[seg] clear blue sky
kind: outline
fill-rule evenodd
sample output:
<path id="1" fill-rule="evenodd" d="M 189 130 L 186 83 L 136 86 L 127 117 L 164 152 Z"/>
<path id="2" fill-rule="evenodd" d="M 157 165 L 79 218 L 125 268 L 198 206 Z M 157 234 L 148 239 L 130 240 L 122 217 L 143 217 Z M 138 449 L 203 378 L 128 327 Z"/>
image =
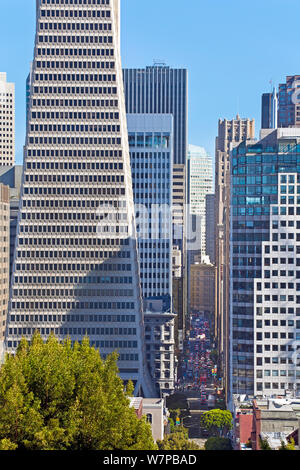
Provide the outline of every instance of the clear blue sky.
<path id="1" fill-rule="evenodd" d="M 187 67 L 189 71 L 189 143 L 204 146 L 213 155 L 219 117 L 233 118 L 238 111 L 243 117 L 255 118 L 257 132 L 260 125 L 260 101 L 262 92 L 269 91 L 271 78 L 276 85 L 284 81 L 286 75 L 300 73 L 300 37 L 299 30 L 300 4 L 299 0 L 126 0 L 122 0 L 122 49 L 123 67 L 142 67 L 153 64 L 153 60 L 161 60 L 173 67 Z M 35 28 L 35 0 L 1 0 L 0 33 L 0 71 L 7 72 L 9 81 L 16 82 L 16 162 L 22 162 L 22 148 L 24 143 L 25 125 L 25 82 L 29 69 L 29 64 L 32 59 Z"/>

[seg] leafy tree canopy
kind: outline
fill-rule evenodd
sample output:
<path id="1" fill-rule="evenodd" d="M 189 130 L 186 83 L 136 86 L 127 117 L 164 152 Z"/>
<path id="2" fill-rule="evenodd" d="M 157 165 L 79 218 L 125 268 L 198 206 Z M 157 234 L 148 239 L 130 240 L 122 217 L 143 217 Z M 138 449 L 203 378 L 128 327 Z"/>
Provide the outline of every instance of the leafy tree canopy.
<path id="1" fill-rule="evenodd" d="M 175 427 L 174 432 L 166 436 L 163 441 L 159 441 L 157 442 L 159 450 L 202 450 L 196 443 L 188 439 L 188 432 L 183 426 Z"/>
<path id="2" fill-rule="evenodd" d="M 230 429 L 232 429 L 233 424 L 232 423 L 232 415 L 230 411 L 226 410 L 214 409 L 216 410 L 211 410 L 202 414 L 200 422 L 202 427 L 206 429 L 215 436 L 222 437 L 226 436 Z"/>
<path id="3" fill-rule="evenodd" d="M 280 446 L 279 450 L 283 450 L 292 451 L 296 450 L 295 445 L 295 441 L 292 437 L 291 440 L 287 443 L 285 444 L 282 440 L 281 443 L 281 448 Z"/>
<path id="4" fill-rule="evenodd" d="M 267 439 L 262 439 L 260 436 L 259 440 L 260 444 L 260 450 L 272 450 L 272 448 L 271 448 Z"/>
<path id="5" fill-rule="evenodd" d="M 91 347 L 87 338 L 80 344 L 72 345 L 70 340 L 61 343 L 52 335 L 45 344 L 39 334 L 35 334 L 30 344 L 23 339 L 15 356 L 8 355 L 0 371 L 0 450 L 26 449 L 31 450 L 152 450 L 157 448 L 153 440 L 150 426 L 144 419 L 139 420 L 130 405 L 128 397 L 134 392 L 132 384 L 128 384 L 126 393 L 124 393 L 124 384 L 118 375 L 117 354 L 112 354 L 103 362 L 98 351 Z"/>
<path id="6" fill-rule="evenodd" d="M 210 437 L 205 443 L 205 450 L 210 451 L 219 450 L 223 451 L 224 450 L 232 450 L 232 445 L 230 439 L 226 438 L 216 437 Z"/>

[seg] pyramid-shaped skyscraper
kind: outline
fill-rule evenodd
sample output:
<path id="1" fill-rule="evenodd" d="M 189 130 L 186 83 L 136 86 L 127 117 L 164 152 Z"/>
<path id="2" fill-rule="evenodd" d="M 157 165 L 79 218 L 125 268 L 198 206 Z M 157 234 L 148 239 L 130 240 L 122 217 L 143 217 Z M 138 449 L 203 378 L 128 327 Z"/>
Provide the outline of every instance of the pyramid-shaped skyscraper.
<path id="1" fill-rule="evenodd" d="M 69 338 L 80 341 L 86 334 L 104 357 L 116 349 L 119 353 L 120 376 L 125 380 L 132 379 L 138 392 L 142 390 L 145 396 L 153 395 L 152 383 L 147 371 L 144 349 L 144 328 L 139 275 L 133 198 L 120 52 L 120 0 L 37 0 L 37 26 L 31 82 L 26 141 L 25 145 L 23 182 L 6 337 L 6 350 L 14 353 L 22 337 L 30 338 L 37 329 L 45 340 L 52 331 L 60 338 Z"/>

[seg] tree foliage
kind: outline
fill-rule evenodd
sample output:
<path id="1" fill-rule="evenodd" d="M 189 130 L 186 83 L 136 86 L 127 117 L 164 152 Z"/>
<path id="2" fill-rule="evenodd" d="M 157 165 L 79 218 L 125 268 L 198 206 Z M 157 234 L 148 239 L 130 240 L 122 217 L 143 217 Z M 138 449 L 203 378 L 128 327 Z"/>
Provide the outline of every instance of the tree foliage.
<path id="1" fill-rule="evenodd" d="M 232 450 L 232 445 L 230 439 L 226 438 L 216 437 L 210 437 L 205 443 L 205 450 L 210 451 L 219 450 L 223 451 L 224 450 Z"/>
<path id="2" fill-rule="evenodd" d="M 188 439 L 188 432 L 183 426 L 175 427 L 174 432 L 166 436 L 163 441 L 158 441 L 157 443 L 159 450 L 165 450 L 167 451 L 174 450 L 203 450 L 194 442 Z"/>
<path id="3" fill-rule="evenodd" d="M 262 439 L 260 436 L 259 440 L 260 446 L 260 450 L 272 450 L 272 448 L 271 448 L 267 439 Z"/>
<path id="4" fill-rule="evenodd" d="M 74 347 L 68 339 L 62 344 L 52 335 L 45 344 L 39 334 L 35 334 L 30 344 L 23 339 L 15 356 L 8 355 L 0 371 L 0 449 L 5 450 L 19 449 L 36 450 L 150 450 L 155 449 L 150 426 L 144 419 L 139 420 L 129 404 L 128 396 L 133 392 L 133 385 L 128 383 L 126 393 L 124 393 L 124 384 L 118 375 L 117 354 L 112 354 L 103 362 L 98 351 L 91 347 L 87 338 L 81 344 L 75 343 Z"/>
<path id="5" fill-rule="evenodd" d="M 281 441 L 281 448 L 280 446 L 279 450 L 283 450 L 292 451 L 296 450 L 295 447 L 295 441 L 292 437 L 288 443 L 286 443 L 283 441 Z"/>
<path id="6" fill-rule="evenodd" d="M 213 436 L 220 437 L 225 437 L 232 428 L 233 424 L 232 423 L 232 415 L 230 411 L 226 410 L 215 409 L 205 412 L 201 417 L 200 422 L 201 426 L 209 431 Z"/>

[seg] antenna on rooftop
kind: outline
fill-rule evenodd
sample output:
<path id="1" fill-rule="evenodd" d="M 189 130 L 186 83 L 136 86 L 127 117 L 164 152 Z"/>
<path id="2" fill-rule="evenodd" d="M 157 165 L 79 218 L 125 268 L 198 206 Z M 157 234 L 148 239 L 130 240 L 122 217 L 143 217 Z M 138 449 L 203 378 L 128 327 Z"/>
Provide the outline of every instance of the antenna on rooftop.
<path id="1" fill-rule="evenodd" d="M 166 66 L 166 62 L 164 60 L 158 59 L 154 59 L 153 61 L 153 65 L 156 66 Z"/>

